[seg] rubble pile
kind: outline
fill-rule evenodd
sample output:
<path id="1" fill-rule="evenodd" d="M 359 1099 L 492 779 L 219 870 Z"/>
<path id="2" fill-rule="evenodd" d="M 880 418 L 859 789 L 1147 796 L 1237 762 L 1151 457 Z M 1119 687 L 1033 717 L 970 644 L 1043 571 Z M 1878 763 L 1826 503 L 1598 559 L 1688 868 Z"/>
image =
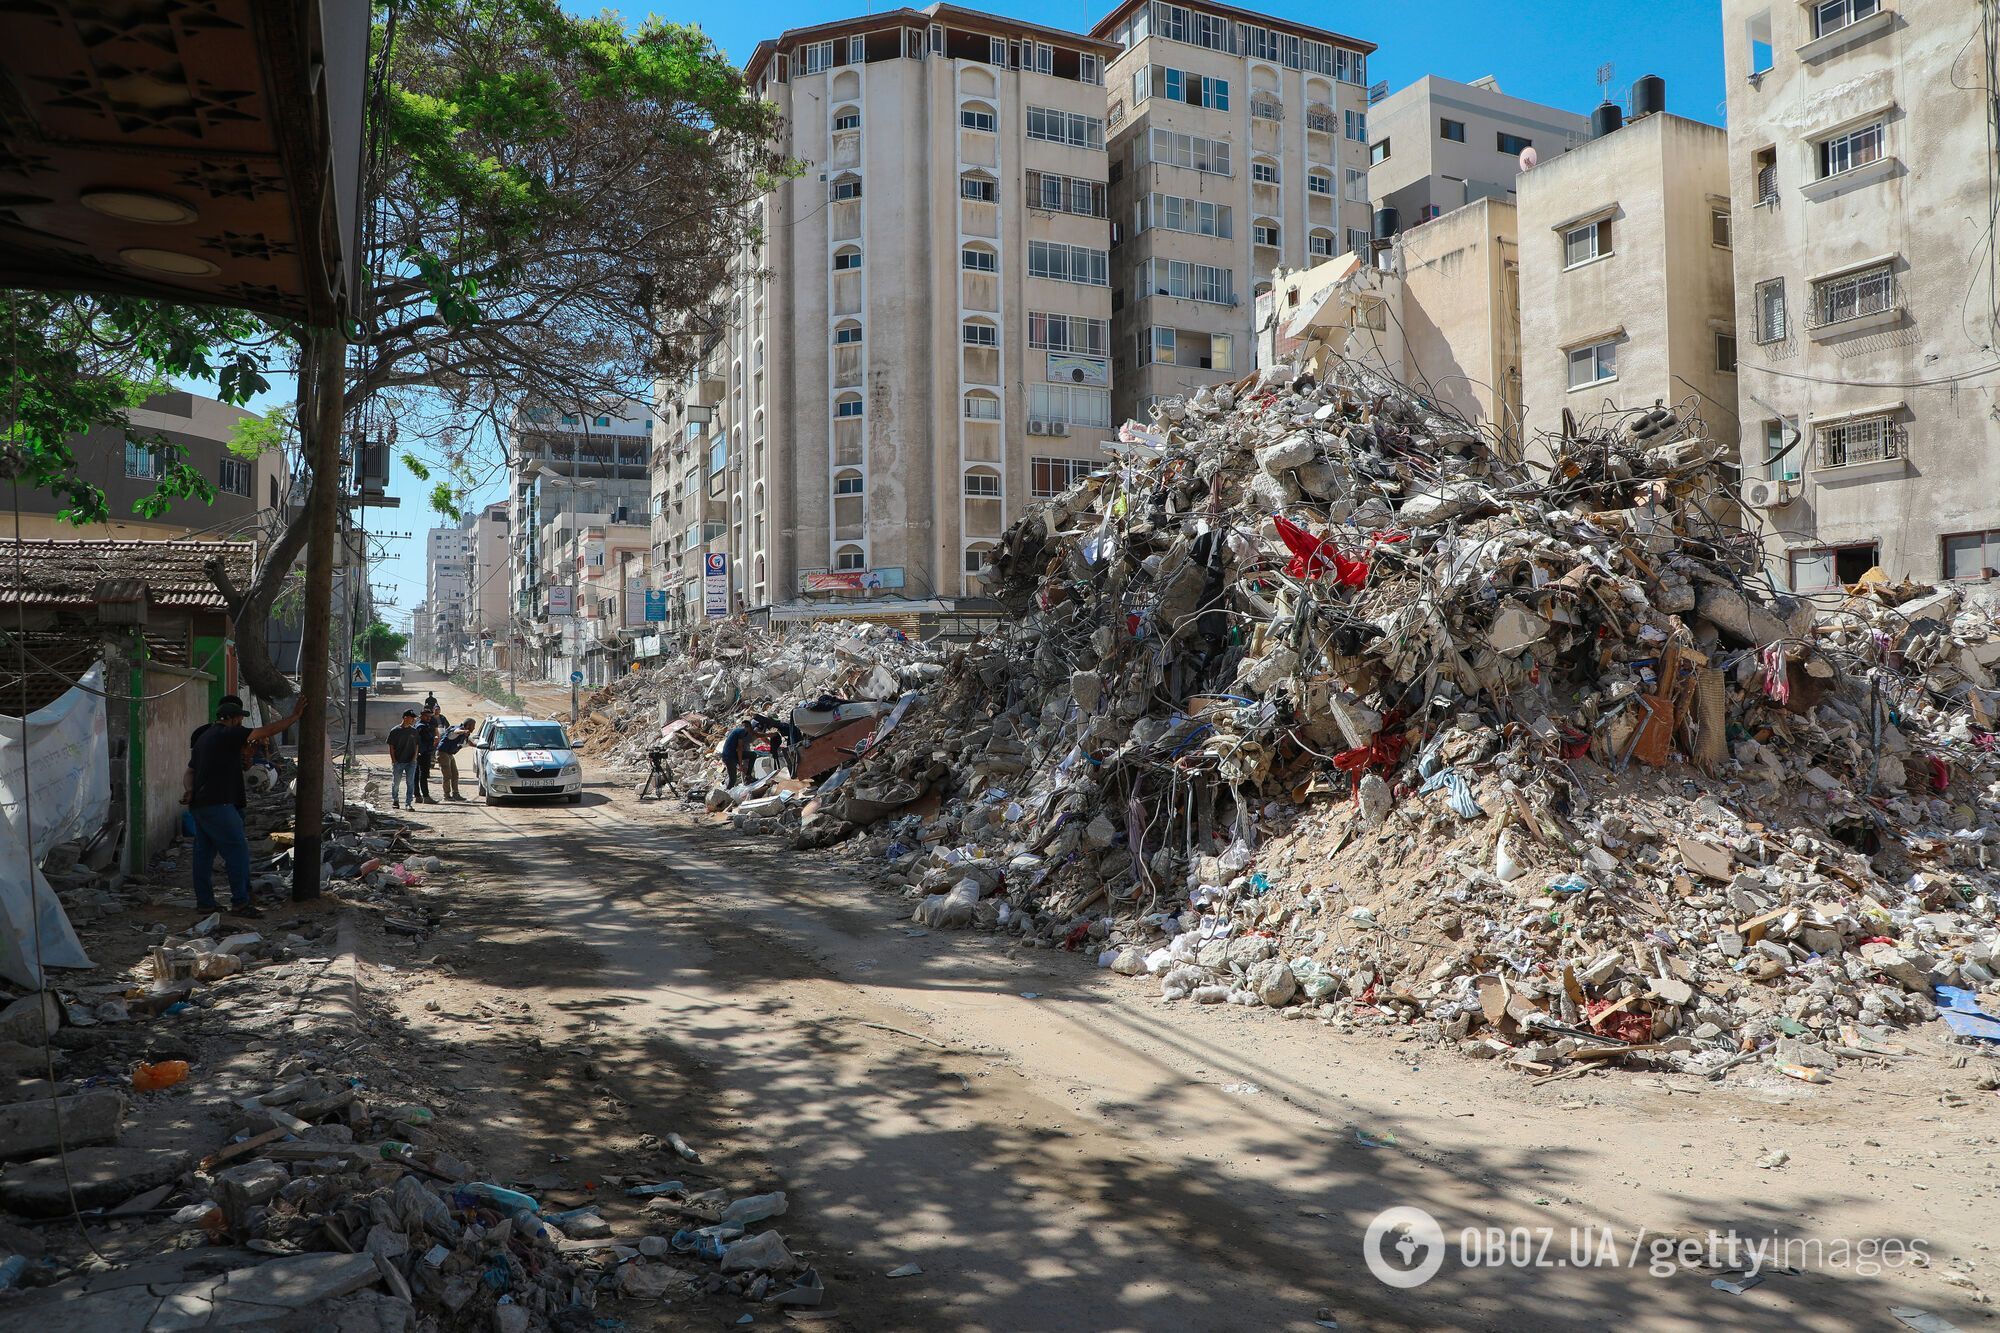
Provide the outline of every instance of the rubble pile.
<path id="1" fill-rule="evenodd" d="M 2000 625 L 1958 592 L 1868 580 L 1816 601 L 1773 591 L 1704 427 L 1689 406 L 1609 414 L 1530 444 L 1528 463 L 1505 457 L 1483 434 L 1377 374 L 1332 360 L 1317 372 L 1296 361 L 1156 409 L 1152 427 L 1127 427 L 1120 458 L 1008 531 L 990 576 L 1020 620 L 952 665 L 898 729 L 823 784 L 798 830 L 802 846 L 859 839 L 927 925 L 1001 929 L 1096 954 L 1105 967 L 1154 977 L 1165 997 L 1290 1007 L 1339 1024 L 1392 1024 L 1540 1070 L 1562 1060 L 1634 1056 L 1709 1071 L 1762 1053 L 1809 1082 L 1822 1064 L 1889 1050 L 1889 1029 L 1999 998 L 1994 871 L 2000 814 L 1993 732 Z M 935 815 L 906 803 L 941 795 Z"/>

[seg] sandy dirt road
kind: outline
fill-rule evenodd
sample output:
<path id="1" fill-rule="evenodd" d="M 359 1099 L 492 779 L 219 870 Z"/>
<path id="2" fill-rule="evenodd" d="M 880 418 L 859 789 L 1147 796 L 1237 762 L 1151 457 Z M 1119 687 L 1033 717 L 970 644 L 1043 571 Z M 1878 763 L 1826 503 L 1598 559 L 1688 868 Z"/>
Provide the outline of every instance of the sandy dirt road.
<path id="1" fill-rule="evenodd" d="M 2000 1167 L 1995 1099 L 1929 1037 L 1898 1067 L 1851 1071 L 1823 1089 L 1746 1068 L 1719 1082 L 1643 1074 L 1588 1074 L 1547 1084 L 1384 1035 L 1342 1035 L 1268 1011 L 1164 1005 L 1152 983 L 1099 973 L 1086 958 L 913 926 L 904 903 L 825 862 L 637 800 L 625 775 L 589 771 L 584 805 L 424 807 L 465 887 L 454 918 L 431 944 L 452 956 L 457 975 L 402 997 L 413 1031 L 484 996 L 538 1034 L 536 1060 L 482 1047 L 477 1023 L 454 1028 L 454 1078 L 489 1107 L 494 1151 L 530 1176 L 551 1154 L 617 1171 L 619 1132 L 680 1133 L 705 1146 L 717 1175 L 790 1190 L 786 1237 L 817 1254 L 841 1322 L 853 1329 L 1154 1330 L 1426 1329 L 1898 1329 L 1891 1307 L 1924 1309 L 1968 1330 L 1991 1327 Z M 1392 1205 L 1424 1209 L 1439 1224 L 1441 1266 L 1419 1286 L 1386 1286 L 1363 1261 L 1369 1222 Z M 1746 1242 L 1793 1242 L 1764 1281 L 1739 1295 L 1716 1289 L 1730 1232 Z M 1917 1243 L 1929 1261 L 1854 1262 L 1854 1241 Z M 1661 1246 L 1693 1243 L 1715 1266 L 1663 1261 Z M 427 680 L 455 718 L 486 706 Z M 914 1261 L 922 1276 L 890 1281 L 886 1271 Z"/>

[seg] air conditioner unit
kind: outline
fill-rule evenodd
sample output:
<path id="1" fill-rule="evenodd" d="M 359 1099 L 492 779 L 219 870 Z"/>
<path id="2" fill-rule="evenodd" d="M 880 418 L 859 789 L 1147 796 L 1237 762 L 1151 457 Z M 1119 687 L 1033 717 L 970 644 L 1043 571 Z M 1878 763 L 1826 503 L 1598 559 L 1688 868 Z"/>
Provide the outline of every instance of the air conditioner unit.
<path id="1" fill-rule="evenodd" d="M 1800 483 L 1795 479 L 1749 479 L 1742 484 L 1742 496 L 1747 507 L 1758 509 L 1774 509 L 1782 507 L 1796 500 L 1800 493 Z"/>
<path id="2" fill-rule="evenodd" d="M 1047 433 L 1052 436 L 1067 436 L 1069 432 L 1068 422 L 1052 421 L 1047 425 Z"/>
<path id="3" fill-rule="evenodd" d="M 1027 424 L 1027 433 L 1031 435 L 1043 435 L 1048 433 L 1048 426 L 1044 421 L 1037 419 L 1028 419 Z"/>

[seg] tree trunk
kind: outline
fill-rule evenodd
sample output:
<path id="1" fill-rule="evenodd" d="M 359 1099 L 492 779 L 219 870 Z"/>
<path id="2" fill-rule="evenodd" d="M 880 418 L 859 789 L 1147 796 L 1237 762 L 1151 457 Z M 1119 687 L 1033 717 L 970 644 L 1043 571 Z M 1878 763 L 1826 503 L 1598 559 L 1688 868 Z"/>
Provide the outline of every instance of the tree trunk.
<path id="1" fill-rule="evenodd" d="M 303 516 L 309 533 L 299 684 L 306 705 L 299 729 L 292 898 L 296 903 L 316 898 L 320 893 L 328 742 L 328 699 L 333 636 L 332 605 L 333 568 L 341 503 L 340 458 L 346 343 L 340 330 L 315 330 L 307 343 L 307 358 L 316 365 L 312 398 L 299 415 L 313 487 Z"/>
<path id="2" fill-rule="evenodd" d="M 246 589 L 235 589 L 220 559 L 211 559 L 205 566 L 211 580 L 228 601 L 234 624 L 236 653 L 241 681 L 266 707 L 277 708 L 294 696 L 296 689 L 274 663 L 268 647 L 268 626 L 271 609 L 305 546 L 310 529 L 305 517 L 310 511 L 311 499 L 308 495 L 306 508 L 291 517 L 271 548 L 264 564 Z"/>

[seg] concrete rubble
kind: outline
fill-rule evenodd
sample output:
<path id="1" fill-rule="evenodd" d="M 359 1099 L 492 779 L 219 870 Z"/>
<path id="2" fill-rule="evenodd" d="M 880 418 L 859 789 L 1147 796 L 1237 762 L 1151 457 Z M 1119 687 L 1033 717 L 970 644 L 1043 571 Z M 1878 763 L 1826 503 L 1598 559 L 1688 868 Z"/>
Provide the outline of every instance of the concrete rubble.
<path id="1" fill-rule="evenodd" d="M 1897 1031 L 1934 1019 L 1941 987 L 1959 988 L 2000 1012 L 2000 758 L 1995 752 L 2000 632 L 1991 608 L 1952 590 L 1866 580 L 1811 600 L 1774 590 L 1702 423 L 1683 407 L 1608 414 L 1529 443 L 1525 463 L 1404 387 L 1333 360 L 1317 373 L 1299 361 L 1159 407 L 1150 426 L 1127 426 L 1118 458 L 1008 531 L 988 577 L 1016 618 L 914 687 L 861 753 L 761 823 L 810 848 L 840 844 L 908 900 L 920 925 L 1005 931 L 1032 945 L 1080 950 L 1174 998 L 1280 1008 L 1345 1029 L 1379 1026 L 1542 1073 L 1574 1062 L 1619 1060 L 1712 1074 L 1754 1059 L 1787 1072 L 1897 1053 Z"/>

